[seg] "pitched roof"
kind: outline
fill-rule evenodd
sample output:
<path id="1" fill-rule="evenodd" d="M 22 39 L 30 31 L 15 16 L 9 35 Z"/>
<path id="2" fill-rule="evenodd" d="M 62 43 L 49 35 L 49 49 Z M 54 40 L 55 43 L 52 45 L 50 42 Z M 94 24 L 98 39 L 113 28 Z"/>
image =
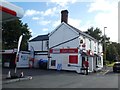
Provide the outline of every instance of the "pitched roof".
<path id="1" fill-rule="evenodd" d="M 96 41 L 98 40 L 89 35 L 76 28 L 70 25 L 71 24 L 66 24 L 75 30 L 77 32 L 81 34 L 86 37 L 91 38 L 89 39 L 96 40 Z"/>
<path id="2" fill-rule="evenodd" d="M 48 34 L 46 35 L 40 35 L 30 40 L 29 42 L 36 41 L 38 41 L 49 40 Z"/>
<path id="3" fill-rule="evenodd" d="M 98 40 L 87 34 L 78 29 L 67 23 L 63 22 L 58 26 L 57 26 L 55 30 L 54 30 L 48 35 L 51 36 L 55 31 L 59 30 L 57 29 L 59 28 L 63 25 L 65 25 L 72 29 L 73 30 L 74 30 L 79 33 L 79 34 L 89 38 L 93 40 L 98 41 Z"/>

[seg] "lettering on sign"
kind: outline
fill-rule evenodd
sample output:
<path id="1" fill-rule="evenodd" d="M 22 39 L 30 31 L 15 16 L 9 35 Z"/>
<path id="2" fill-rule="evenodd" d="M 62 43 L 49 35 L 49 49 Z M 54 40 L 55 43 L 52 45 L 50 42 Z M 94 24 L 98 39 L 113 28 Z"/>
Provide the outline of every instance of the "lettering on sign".
<path id="1" fill-rule="evenodd" d="M 51 48 L 50 53 L 58 54 L 56 53 L 78 53 L 78 49 L 76 48 L 72 48 L 74 49 L 52 49 Z"/>
<path id="2" fill-rule="evenodd" d="M 60 49 L 53 49 L 53 53 L 60 53 Z"/>
<path id="3" fill-rule="evenodd" d="M 78 53 L 78 49 L 62 49 L 61 48 L 60 53 Z"/>

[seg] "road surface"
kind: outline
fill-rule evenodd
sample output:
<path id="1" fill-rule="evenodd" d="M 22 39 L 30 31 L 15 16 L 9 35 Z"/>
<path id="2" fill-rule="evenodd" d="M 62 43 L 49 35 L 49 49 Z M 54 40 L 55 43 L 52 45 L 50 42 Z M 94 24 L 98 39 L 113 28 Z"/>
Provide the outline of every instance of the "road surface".
<path id="1" fill-rule="evenodd" d="M 106 72 L 102 72 L 92 73 L 88 75 L 77 74 L 76 72 L 62 71 L 48 70 L 32 69 L 19 69 L 18 72 L 19 74 L 22 70 L 24 73 L 24 75 L 29 76 L 31 75 L 33 78 L 32 80 L 28 80 L 24 81 L 16 82 L 8 84 L 3 84 L 3 88 L 118 88 L 118 86 L 119 82 L 118 84 L 119 77 L 118 79 L 119 73 L 113 73 L 111 69 L 111 68 Z M 4 77 L 6 72 L 7 73 L 9 69 L 3 69 L 3 75 Z"/>

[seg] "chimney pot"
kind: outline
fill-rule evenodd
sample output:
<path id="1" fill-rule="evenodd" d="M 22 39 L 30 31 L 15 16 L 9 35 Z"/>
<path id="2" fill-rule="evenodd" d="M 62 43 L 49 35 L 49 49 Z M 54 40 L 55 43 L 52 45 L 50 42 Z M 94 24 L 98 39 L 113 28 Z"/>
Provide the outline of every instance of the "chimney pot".
<path id="1" fill-rule="evenodd" d="M 62 10 L 61 13 L 61 24 L 63 22 L 68 23 L 68 10 Z"/>

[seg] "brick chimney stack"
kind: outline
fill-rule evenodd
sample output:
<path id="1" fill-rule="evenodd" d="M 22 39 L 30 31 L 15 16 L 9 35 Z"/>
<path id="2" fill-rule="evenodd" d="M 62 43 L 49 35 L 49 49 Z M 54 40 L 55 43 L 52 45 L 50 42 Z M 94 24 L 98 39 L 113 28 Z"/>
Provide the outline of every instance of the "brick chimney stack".
<path id="1" fill-rule="evenodd" d="M 63 22 L 68 23 L 68 10 L 62 10 L 61 13 L 61 24 Z"/>

